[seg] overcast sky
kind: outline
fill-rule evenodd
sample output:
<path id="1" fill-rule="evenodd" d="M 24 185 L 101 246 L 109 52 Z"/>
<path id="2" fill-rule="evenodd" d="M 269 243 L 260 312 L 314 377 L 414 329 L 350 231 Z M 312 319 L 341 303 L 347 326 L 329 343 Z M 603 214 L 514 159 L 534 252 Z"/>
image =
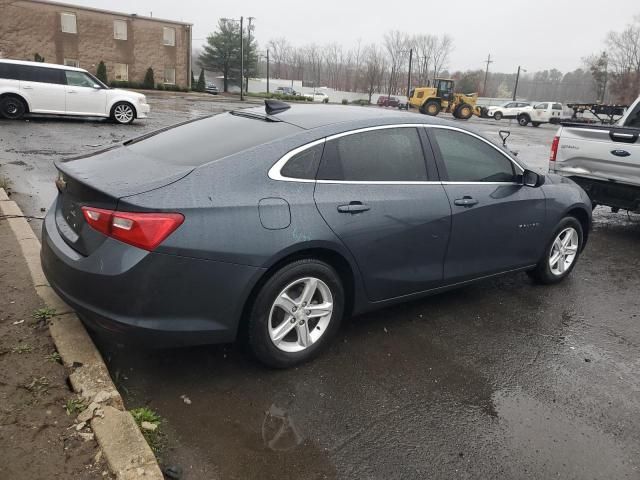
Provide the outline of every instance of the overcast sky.
<path id="1" fill-rule="evenodd" d="M 315 42 L 319 44 L 334 42 L 342 44 L 345 49 L 355 46 L 360 38 L 363 44 L 382 41 L 385 31 L 396 29 L 409 33 L 450 34 L 454 39 L 454 49 L 449 62 L 450 70 L 482 69 L 488 53 L 495 61 L 490 68 L 494 71 L 508 72 L 516 70 L 519 64 L 529 71 L 556 68 L 564 72 L 583 66 L 580 58 L 603 49 L 603 39 L 609 30 L 621 30 L 640 10 L 640 2 L 636 0 L 470 0 L 444 1 L 414 0 L 377 2 L 370 0 L 325 0 L 321 1 L 257 0 L 208 1 L 196 0 L 65 0 L 69 3 L 145 15 L 194 23 L 194 46 L 199 46 L 216 26 L 219 18 L 255 17 L 256 36 L 262 47 L 273 37 L 284 36 L 297 46 Z"/>

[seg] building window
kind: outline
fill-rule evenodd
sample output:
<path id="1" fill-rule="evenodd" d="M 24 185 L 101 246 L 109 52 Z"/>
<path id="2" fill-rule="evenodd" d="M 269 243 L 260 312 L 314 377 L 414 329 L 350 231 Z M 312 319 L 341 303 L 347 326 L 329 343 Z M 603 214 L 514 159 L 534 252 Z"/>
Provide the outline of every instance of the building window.
<path id="1" fill-rule="evenodd" d="M 175 29 L 173 28 L 167 27 L 163 27 L 163 44 L 166 46 L 175 46 Z"/>
<path id="2" fill-rule="evenodd" d="M 114 80 L 119 81 L 128 81 L 128 66 L 127 64 L 115 63 L 114 66 Z"/>
<path id="3" fill-rule="evenodd" d="M 76 17 L 76 13 L 60 13 L 61 21 L 61 32 L 76 34 L 77 32 Z"/>
<path id="4" fill-rule="evenodd" d="M 76 59 L 74 59 L 64 58 L 64 66 L 74 67 L 79 68 L 79 61 Z"/>
<path id="5" fill-rule="evenodd" d="M 164 71 L 164 83 L 167 84 L 175 84 L 175 68 L 165 68 Z"/>
<path id="6" fill-rule="evenodd" d="M 122 20 L 114 20 L 114 39 L 119 40 L 127 40 L 127 22 Z"/>

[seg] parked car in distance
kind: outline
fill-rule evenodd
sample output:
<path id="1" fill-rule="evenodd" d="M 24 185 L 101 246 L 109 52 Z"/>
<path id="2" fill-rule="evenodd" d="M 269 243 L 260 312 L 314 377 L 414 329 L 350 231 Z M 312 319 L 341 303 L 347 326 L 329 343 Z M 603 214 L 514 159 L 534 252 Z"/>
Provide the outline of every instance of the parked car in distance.
<path id="1" fill-rule="evenodd" d="M 544 123 L 559 123 L 565 117 L 564 112 L 564 108 L 562 104 L 557 102 L 542 102 L 534 105 L 532 108 L 522 112 L 517 116 L 518 124 L 521 126 L 526 126 L 530 123 L 535 127 L 537 127 Z"/>
<path id="2" fill-rule="evenodd" d="M 277 87 L 274 93 L 281 95 L 290 95 L 295 96 L 299 94 L 291 87 Z"/>
<path id="3" fill-rule="evenodd" d="M 302 95 L 308 98 L 314 102 L 318 102 L 327 103 L 329 102 L 329 98 L 327 94 L 323 92 L 321 92 L 315 91 L 317 92 L 307 93 L 302 93 Z"/>
<path id="4" fill-rule="evenodd" d="M 588 194 L 594 207 L 598 205 L 606 205 L 617 211 L 621 209 L 640 213 L 640 98 L 638 98 L 615 125 L 602 125 L 571 123 L 563 123 L 553 141 L 549 165 L 549 171 L 569 178 L 582 187 Z"/>
<path id="5" fill-rule="evenodd" d="M 57 162 L 59 192 L 43 224 L 41 260 L 49 284 L 75 309 L 86 324 L 130 341 L 136 337 L 153 346 L 233 342 L 240 334 L 258 360 L 274 367 L 289 367 L 311 358 L 332 340 L 343 318 L 505 273 L 525 270 L 539 283 L 554 284 L 569 276 L 587 240 L 591 222 L 591 203 L 582 188 L 562 177 L 534 173 L 502 147 L 457 124 L 419 114 L 330 104 L 323 108 L 266 100 L 266 107 L 249 108 L 199 119 L 135 139 L 90 156 Z"/>
<path id="6" fill-rule="evenodd" d="M 206 84 L 205 91 L 207 93 L 214 94 L 212 95 L 217 95 L 219 92 L 218 88 L 215 84 L 211 82 L 207 82 Z"/>
<path id="7" fill-rule="evenodd" d="M 23 117 L 25 113 L 106 117 L 122 124 L 130 124 L 137 118 L 146 118 L 150 110 L 145 95 L 125 90 L 110 88 L 86 70 L 54 64 L 0 59 L 0 116 L 9 119 L 18 119 Z"/>
<path id="8" fill-rule="evenodd" d="M 387 107 L 397 107 L 401 104 L 397 97 L 393 96 L 384 96 L 382 95 L 378 97 L 377 104 L 378 106 Z"/>
<path id="9" fill-rule="evenodd" d="M 499 106 L 491 106 L 487 107 L 486 113 L 488 117 L 493 118 L 498 121 L 504 118 L 517 118 L 520 113 L 531 109 L 531 104 L 527 102 L 515 101 L 510 101 L 512 102 L 507 102 Z"/>

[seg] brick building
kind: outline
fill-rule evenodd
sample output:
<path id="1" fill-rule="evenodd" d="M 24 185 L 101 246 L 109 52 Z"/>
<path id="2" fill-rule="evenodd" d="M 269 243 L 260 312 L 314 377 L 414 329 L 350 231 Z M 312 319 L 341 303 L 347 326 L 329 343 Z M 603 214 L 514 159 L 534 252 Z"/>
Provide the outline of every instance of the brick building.
<path id="1" fill-rule="evenodd" d="M 0 0 L 0 58 L 32 60 L 37 53 L 47 62 L 81 67 L 95 74 L 100 61 L 105 62 L 109 82 L 115 80 L 135 82 L 142 82 L 148 68 L 153 67 L 155 82 L 184 87 L 188 87 L 191 76 L 191 64 L 192 24 L 59 3 L 40 0 Z"/>

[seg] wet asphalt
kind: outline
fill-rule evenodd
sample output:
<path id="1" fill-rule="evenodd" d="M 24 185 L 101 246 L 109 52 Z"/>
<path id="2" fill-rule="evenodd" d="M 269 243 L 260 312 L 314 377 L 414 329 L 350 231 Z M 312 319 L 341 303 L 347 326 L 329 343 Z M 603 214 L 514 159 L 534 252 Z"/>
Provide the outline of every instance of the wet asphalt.
<path id="1" fill-rule="evenodd" d="M 173 350 L 144 351 L 97 339 L 103 354 L 129 408 L 148 406 L 164 417 L 165 447 L 160 456 L 162 464 L 182 467 L 184 479 L 498 479 L 640 479 L 640 215 L 613 214 L 600 207 L 595 210 L 592 236 L 572 275 L 562 284 L 550 287 L 534 286 L 525 274 L 510 275 L 345 321 L 335 341 L 319 359 L 295 369 L 283 371 L 266 370 L 246 356 L 241 346 L 229 345 Z M 17 202 L 38 215 L 40 206 L 48 207 L 45 190 L 53 187 L 51 162 L 60 152 L 81 153 L 96 141 L 119 141 L 130 134 L 126 127 L 83 121 L 40 120 L 27 122 L 0 122 L 0 174 L 11 177 Z M 523 128 L 513 124 L 509 143 L 531 167 L 544 170 L 554 127 Z M 189 101 L 161 97 L 156 102 L 153 118 L 136 130 L 141 132 L 223 106 L 208 100 Z M 494 136 L 507 122 L 471 121 L 481 132 Z M 25 166 L 8 163 L 23 160 Z"/>

